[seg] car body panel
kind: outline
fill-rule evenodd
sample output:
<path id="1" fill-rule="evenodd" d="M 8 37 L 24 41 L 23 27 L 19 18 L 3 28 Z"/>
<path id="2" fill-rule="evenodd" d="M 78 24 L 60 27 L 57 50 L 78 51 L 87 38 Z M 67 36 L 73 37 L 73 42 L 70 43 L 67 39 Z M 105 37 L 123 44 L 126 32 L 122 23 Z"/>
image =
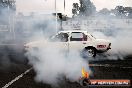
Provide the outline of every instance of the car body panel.
<path id="1" fill-rule="evenodd" d="M 31 47 L 43 46 L 47 46 L 47 45 L 51 47 L 55 47 L 56 49 L 60 49 L 60 48 L 65 51 L 74 50 L 80 51 L 88 47 L 93 47 L 98 51 L 105 52 L 109 50 L 111 45 L 111 43 L 107 40 L 101 39 L 97 39 L 90 34 L 86 31 L 76 30 L 73 30 L 69 31 L 59 31 L 56 35 L 51 38 L 51 41 L 48 41 L 44 41 L 44 40 L 32 42 L 25 44 L 25 46 L 28 46 L 27 49 L 30 47 L 33 48 Z M 58 40 L 56 41 L 52 41 L 53 40 L 55 39 L 59 39 L 59 42 Z"/>

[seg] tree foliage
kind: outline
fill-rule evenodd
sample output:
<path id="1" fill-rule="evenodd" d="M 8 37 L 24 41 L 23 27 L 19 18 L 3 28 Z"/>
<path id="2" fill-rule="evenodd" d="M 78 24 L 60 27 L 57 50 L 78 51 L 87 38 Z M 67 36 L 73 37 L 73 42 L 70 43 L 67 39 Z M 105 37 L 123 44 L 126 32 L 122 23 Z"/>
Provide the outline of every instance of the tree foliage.
<path id="1" fill-rule="evenodd" d="M 0 9 L 7 8 L 9 8 L 11 10 L 16 10 L 15 0 L 0 0 Z"/>
<path id="2" fill-rule="evenodd" d="M 80 2 L 79 14 L 82 16 L 89 16 L 93 15 L 96 11 L 96 8 L 93 3 L 89 0 L 79 0 Z"/>
<path id="3" fill-rule="evenodd" d="M 106 8 L 104 8 L 98 12 L 100 15 L 110 15 L 110 11 Z"/>
<path id="4" fill-rule="evenodd" d="M 80 2 L 80 7 L 78 3 L 73 3 L 73 9 L 72 10 L 73 16 L 77 15 L 82 16 L 90 16 L 94 14 L 96 12 L 96 8 L 93 3 L 89 0 L 79 0 Z"/>
<path id="5" fill-rule="evenodd" d="M 14 14 L 15 10 L 16 12 L 16 8 L 15 1 L 13 0 L 0 0 L 0 24 L 9 24 L 9 18 L 11 21 L 12 16 L 11 18 L 12 15 L 10 14 Z"/>
<path id="6" fill-rule="evenodd" d="M 120 6 L 116 6 L 116 8 L 111 10 L 111 13 L 115 14 L 116 17 L 125 18 L 132 18 L 132 7 L 126 7 Z"/>
<path id="7" fill-rule="evenodd" d="M 72 12 L 73 16 L 77 15 L 79 10 L 79 6 L 78 3 L 73 3 L 73 7 Z"/>
<path id="8" fill-rule="evenodd" d="M 121 6 L 117 6 L 113 9 L 109 10 L 106 8 L 104 8 L 98 12 L 99 15 L 106 16 L 111 16 L 112 15 L 117 18 L 132 18 L 132 7 L 125 7 Z"/>

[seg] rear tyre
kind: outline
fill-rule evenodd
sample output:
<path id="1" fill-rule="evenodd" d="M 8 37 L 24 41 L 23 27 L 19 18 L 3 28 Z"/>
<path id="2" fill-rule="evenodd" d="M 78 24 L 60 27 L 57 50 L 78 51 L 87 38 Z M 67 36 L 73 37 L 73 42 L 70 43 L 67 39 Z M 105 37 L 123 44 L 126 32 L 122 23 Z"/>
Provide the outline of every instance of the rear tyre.
<path id="1" fill-rule="evenodd" d="M 89 58 L 94 57 L 96 56 L 96 49 L 92 47 L 87 47 L 89 48 L 85 48 L 83 51 L 83 57 L 91 57 Z"/>

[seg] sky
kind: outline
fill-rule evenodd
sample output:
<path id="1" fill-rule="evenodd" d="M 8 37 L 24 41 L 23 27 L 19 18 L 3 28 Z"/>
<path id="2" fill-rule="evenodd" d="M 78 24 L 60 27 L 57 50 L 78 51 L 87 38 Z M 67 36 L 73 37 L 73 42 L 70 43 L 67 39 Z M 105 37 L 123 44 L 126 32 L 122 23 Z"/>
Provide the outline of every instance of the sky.
<path id="1" fill-rule="evenodd" d="M 16 0 L 17 12 L 24 12 L 22 13 L 26 14 L 30 12 L 46 13 L 50 13 L 55 12 L 55 0 Z M 131 6 L 132 8 L 132 0 L 91 0 L 96 7 L 97 12 L 98 11 L 102 9 L 102 8 L 106 8 L 110 9 L 114 8 L 118 5 L 127 6 Z M 61 12 L 68 15 L 69 16 L 73 15 L 72 14 L 72 4 L 76 2 L 77 3 L 79 3 L 79 0 L 65 0 L 66 2 L 66 8 L 64 12 L 64 0 L 56 0 L 57 6 L 57 12 Z"/>

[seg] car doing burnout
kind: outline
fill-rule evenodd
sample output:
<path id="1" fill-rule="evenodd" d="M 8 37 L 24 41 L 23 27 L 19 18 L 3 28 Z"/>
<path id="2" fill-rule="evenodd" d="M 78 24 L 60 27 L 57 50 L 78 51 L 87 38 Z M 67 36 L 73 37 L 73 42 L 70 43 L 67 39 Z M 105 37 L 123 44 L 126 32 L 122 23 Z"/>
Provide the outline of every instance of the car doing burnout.
<path id="1" fill-rule="evenodd" d="M 111 43 L 109 41 L 102 39 L 97 39 L 90 34 L 86 31 L 77 30 L 73 30 L 71 31 L 59 31 L 56 35 L 51 37 L 50 42 L 49 40 L 47 44 L 49 43 L 54 45 L 57 46 L 58 46 L 64 49 L 67 49 L 68 51 L 73 49 L 74 50 L 78 50 L 83 52 L 83 56 L 84 55 L 88 57 L 95 57 L 97 53 L 109 51 L 107 50 L 111 49 L 110 46 L 111 48 Z M 25 44 L 25 50 L 29 50 L 30 48 L 34 48 L 40 45 L 40 44 L 44 46 L 44 43 L 46 44 L 45 42 L 37 41 L 33 42 L 32 42 Z M 41 44 L 42 42 L 43 44 Z"/>

